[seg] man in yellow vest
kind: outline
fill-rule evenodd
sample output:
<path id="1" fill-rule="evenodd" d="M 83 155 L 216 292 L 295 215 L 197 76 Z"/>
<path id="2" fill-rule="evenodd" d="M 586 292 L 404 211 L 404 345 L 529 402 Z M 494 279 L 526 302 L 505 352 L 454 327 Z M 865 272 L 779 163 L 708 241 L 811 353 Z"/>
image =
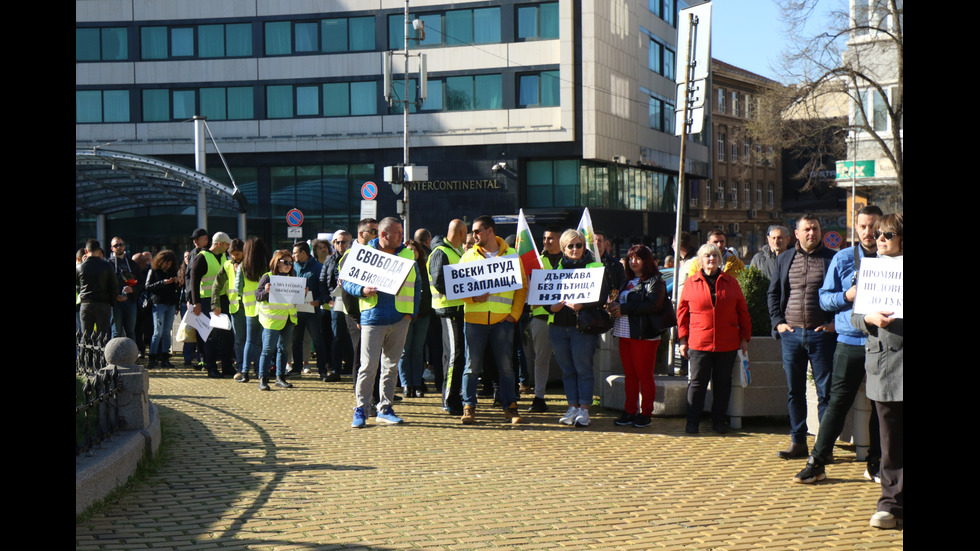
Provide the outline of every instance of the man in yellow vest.
<path id="1" fill-rule="evenodd" d="M 191 270 L 190 301 L 194 314 L 199 315 L 204 314 L 210 317 L 212 310 L 212 290 L 214 282 L 226 259 L 225 253 L 231 244 L 231 238 L 224 232 L 216 232 L 212 238 L 212 245 L 208 250 L 199 252 L 192 261 Z M 213 329 L 205 343 L 205 357 L 209 378 L 221 378 L 223 374 L 234 375 L 232 354 L 233 348 L 224 344 L 225 339 L 233 338 L 230 330 Z M 214 303 L 214 308 L 228 310 L 227 295 L 221 295 Z M 222 360 L 222 372 L 217 371 L 217 363 L 219 354 Z M 224 298 L 224 305 L 219 301 Z"/>
<path id="2" fill-rule="evenodd" d="M 462 407 L 461 390 L 462 375 L 465 364 L 463 332 L 463 301 L 460 299 L 449 301 L 446 294 L 443 266 L 458 263 L 463 255 L 461 248 L 465 240 L 467 232 L 466 224 L 462 220 L 454 219 L 449 225 L 446 238 L 437 235 L 432 239 L 433 248 L 427 262 L 432 299 L 431 304 L 442 328 L 442 340 L 443 346 L 442 363 L 444 387 L 442 391 L 443 397 L 443 407 L 452 415 L 461 415 L 463 411 Z"/>
<path id="3" fill-rule="evenodd" d="M 524 286 L 519 290 L 477 296 L 464 299 L 464 339 L 466 351 L 466 364 L 462 379 L 464 409 L 461 422 L 468 425 L 474 424 L 477 401 L 477 381 L 483 370 L 483 359 L 487 345 L 492 347 L 499 374 L 500 402 L 503 406 L 505 417 L 512 423 L 520 423 L 522 419 L 517 409 L 515 373 L 513 366 L 513 342 L 516 323 L 523 311 L 527 292 L 526 277 L 521 267 L 521 276 Z M 517 253 L 495 234 L 495 224 L 493 218 L 483 215 L 474 220 L 472 232 L 476 241 L 475 245 L 464 254 L 459 263 L 464 263 L 492 257 Z"/>
<path id="4" fill-rule="evenodd" d="M 552 350 L 549 334 L 548 322 L 550 314 L 544 306 L 537 306 L 532 311 L 532 316 L 529 324 L 533 347 L 534 397 L 528 411 L 541 413 L 548 411 L 545 399 L 546 387 L 550 373 Z M 543 233 L 541 262 L 544 269 L 553 269 L 557 266 L 563 255 L 560 245 L 560 238 L 563 230 L 556 225 L 548 225 Z"/>
<path id="5" fill-rule="evenodd" d="M 380 359 L 379 401 L 376 422 L 380 424 L 400 424 L 403 420 L 396 416 L 392 408 L 397 370 L 397 365 L 403 351 L 410 323 L 418 313 L 421 279 L 417 277 L 416 269 L 414 265 L 396 295 L 380 291 L 375 287 L 365 286 L 349 281 L 343 281 L 343 289 L 351 295 L 359 298 L 361 337 L 361 362 L 355 385 L 355 406 L 352 424 L 353 429 L 364 427 L 373 396 L 373 383 L 378 372 Z M 370 241 L 367 246 L 415 262 L 414 252 L 403 245 L 403 229 L 399 218 L 387 217 L 378 224 L 379 237 Z"/>

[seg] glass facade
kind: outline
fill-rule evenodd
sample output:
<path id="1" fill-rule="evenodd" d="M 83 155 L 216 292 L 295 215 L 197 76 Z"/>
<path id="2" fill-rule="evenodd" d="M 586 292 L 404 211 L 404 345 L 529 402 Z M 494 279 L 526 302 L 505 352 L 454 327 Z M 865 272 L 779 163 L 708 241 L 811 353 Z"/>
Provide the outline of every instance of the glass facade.
<path id="1" fill-rule="evenodd" d="M 640 211 L 676 212 L 676 180 L 674 176 L 640 168 L 612 165 L 576 160 L 536 160 L 527 162 L 526 203 L 530 208 L 582 206 Z"/>
<path id="2" fill-rule="evenodd" d="M 522 40 L 555 39 L 559 37 L 558 11 L 558 2 L 517 7 L 517 39 Z"/>

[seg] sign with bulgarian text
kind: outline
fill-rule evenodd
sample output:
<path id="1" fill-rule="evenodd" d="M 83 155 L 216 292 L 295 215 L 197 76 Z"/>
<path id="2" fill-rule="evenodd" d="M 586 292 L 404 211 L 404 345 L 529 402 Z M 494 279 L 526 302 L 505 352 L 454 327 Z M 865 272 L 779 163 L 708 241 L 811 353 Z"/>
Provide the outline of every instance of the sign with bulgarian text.
<path id="1" fill-rule="evenodd" d="M 448 265 L 443 266 L 447 299 L 452 300 L 478 296 L 488 293 L 493 294 L 517 290 L 523 288 L 523 284 L 519 257 L 515 254 L 501 257 L 495 257 L 479 260 Z"/>
<path id="2" fill-rule="evenodd" d="M 306 290 L 307 279 L 302 277 L 270 275 L 270 281 L 269 302 L 281 304 L 303 304 Z"/>
<path id="3" fill-rule="evenodd" d="M 891 317 L 898 318 L 904 318 L 903 297 L 903 259 L 886 258 L 866 258 L 861 260 L 860 269 L 857 285 L 857 292 L 854 304 L 854 313 L 863 314 L 878 312 L 893 312 Z"/>
<path id="4" fill-rule="evenodd" d="M 415 264 L 413 260 L 407 259 L 356 243 L 347 254 L 339 273 L 339 279 L 366 287 L 376 287 L 379 291 L 395 295 Z"/>
<path id="5" fill-rule="evenodd" d="M 532 272 L 527 297 L 527 303 L 533 305 L 551 305 L 564 301 L 569 304 L 597 302 L 600 297 L 604 267 L 597 268 L 550 270 L 536 270 Z"/>

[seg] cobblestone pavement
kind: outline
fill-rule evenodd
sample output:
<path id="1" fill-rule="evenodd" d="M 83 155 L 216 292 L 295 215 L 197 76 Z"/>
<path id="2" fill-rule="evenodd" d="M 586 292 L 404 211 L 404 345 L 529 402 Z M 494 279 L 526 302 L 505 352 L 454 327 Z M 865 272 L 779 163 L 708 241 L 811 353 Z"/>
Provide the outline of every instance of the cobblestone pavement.
<path id="1" fill-rule="evenodd" d="M 790 483 L 804 462 L 779 460 L 774 453 L 788 442 L 786 427 L 755 425 L 748 419 L 744 430 L 716 436 L 704 421 L 700 436 L 685 436 L 682 418 L 657 419 L 647 429 L 619 428 L 611 422 L 618 413 L 594 408 L 590 428 L 571 428 L 556 423 L 565 408 L 561 394 L 548 394 L 550 413 L 529 415 L 527 425 L 507 425 L 500 409 L 479 405 L 476 426 L 465 427 L 438 407 L 438 395 L 396 403 L 395 411 L 406 420 L 403 426 L 376 426 L 372 417 L 365 429 L 351 429 L 352 382 L 323 383 L 309 376 L 294 380 L 295 389 L 258 392 L 256 385 L 209 379 L 197 371 L 174 369 L 151 372 L 151 400 L 158 406 L 165 428 L 167 462 L 150 480 L 113 506 L 76 527 L 76 549 L 494 549 L 903 549 L 903 531 L 869 528 L 880 488 L 862 478 L 864 464 L 855 461 L 852 448 L 837 447 L 838 462 L 828 467 L 828 480 L 815 486 Z"/>

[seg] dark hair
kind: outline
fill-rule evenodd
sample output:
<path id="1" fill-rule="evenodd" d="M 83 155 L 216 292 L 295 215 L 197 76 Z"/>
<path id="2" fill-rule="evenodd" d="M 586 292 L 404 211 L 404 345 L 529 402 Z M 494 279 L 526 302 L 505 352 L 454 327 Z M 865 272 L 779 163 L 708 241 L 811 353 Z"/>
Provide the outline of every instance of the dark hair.
<path id="1" fill-rule="evenodd" d="M 262 275 L 266 273 L 270 255 L 267 247 L 263 241 L 257 237 L 253 237 L 247 240 L 243 248 L 244 255 L 242 265 L 242 272 L 246 278 L 252 281 L 258 281 Z"/>
<path id="2" fill-rule="evenodd" d="M 171 262 L 171 267 L 175 269 L 178 267 L 178 261 L 175 253 L 171 250 L 163 250 L 155 255 L 151 263 L 151 269 L 156 270 L 161 270 L 166 262 Z"/>
<path id="3" fill-rule="evenodd" d="M 90 253 L 102 250 L 100 243 L 97 239 L 90 239 L 86 241 L 85 250 Z"/>
<path id="4" fill-rule="evenodd" d="M 294 250 L 298 248 L 309 256 L 311 256 L 311 250 L 308 244 L 304 241 L 301 241 L 293 244 L 292 249 Z"/>
<path id="5" fill-rule="evenodd" d="M 857 212 L 857 215 L 869 215 L 876 216 L 880 217 L 884 215 L 883 211 L 877 206 L 871 205 L 865 206 Z"/>
<path id="6" fill-rule="evenodd" d="M 404 246 L 411 249 L 416 252 L 417 252 L 418 256 L 417 263 L 420 268 L 424 269 L 426 265 L 427 260 L 427 256 L 425 251 L 425 247 L 418 241 L 413 239 L 409 239 L 404 242 Z"/>
<path id="7" fill-rule="evenodd" d="M 815 222 L 819 225 L 819 219 L 814 214 L 810 213 L 805 213 L 796 221 L 795 228 L 799 230 L 800 223 L 804 221 Z"/>
<path id="8" fill-rule="evenodd" d="M 647 246 L 640 244 L 636 244 L 631 247 L 627 253 L 626 258 L 636 257 L 643 262 L 641 277 L 645 279 L 655 275 L 659 275 L 656 261 L 651 251 Z"/>
<path id="9" fill-rule="evenodd" d="M 274 275 L 281 275 L 276 269 L 280 259 L 285 259 L 292 260 L 292 254 L 290 250 L 285 249 L 281 249 L 274 252 L 269 263 L 269 271 Z M 295 275 L 294 267 L 290 264 L 290 270 L 289 275 Z"/>
<path id="10" fill-rule="evenodd" d="M 372 224 L 378 224 L 377 220 L 373 218 L 366 218 L 359 221 L 357 228 L 358 233 L 367 229 Z"/>
<path id="11" fill-rule="evenodd" d="M 561 234 L 563 230 L 558 225 L 554 224 L 549 224 L 544 228 L 544 232 L 549 233 L 556 233 L 560 235 Z"/>
<path id="12" fill-rule="evenodd" d="M 726 237 L 725 231 L 721 229 L 716 228 L 709 231 L 707 234 L 706 240 L 711 238 L 712 236 L 721 235 L 722 237 Z M 727 242 L 727 237 L 726 240 Z"/>
<path id="13" fill-rule="evenodd" d="M 76 255 L 76 261 L 80 263 L 83 259 L 86 253 L 86 249 L 85 248 L 81 248 L 77 250 Z"/>
<path id="14" fill-rule="evenodd" d="M 892 214 L 884 215 L 875 222 L 874 231 L 882 231 L 884 232 L 891 231 L 897 234 L 900 239 L 899 247 L 904 255 L 904 241 L 903 237 L 904 219 L 903 213 L 894 213 Z"/>
<path id="15" fill-rule="evenodd" d="M 239 252 L 243 251 L 244 244 L 242 240 L 238 238 L 234 238 L 231 242 L 229 249 L 229 251 L 235 251 Z"/>
<path id="16" fill-rule="evenodd" d="M 421 229 L 416 230 L 415 235 L 416 240 L 421 244 L 425 242 L 430 242 L 432 237 L 430 231 L 424 228 L 419 228 Z"/>
<path id="17" fill-rule="evenodd" d="M 480 221 L 482 228 L 487 228 L 494 229 L 495 234 L 495 223 L 492 217 L 487 215 L 481 215 L 474 219 L 474 224 Z"/>

